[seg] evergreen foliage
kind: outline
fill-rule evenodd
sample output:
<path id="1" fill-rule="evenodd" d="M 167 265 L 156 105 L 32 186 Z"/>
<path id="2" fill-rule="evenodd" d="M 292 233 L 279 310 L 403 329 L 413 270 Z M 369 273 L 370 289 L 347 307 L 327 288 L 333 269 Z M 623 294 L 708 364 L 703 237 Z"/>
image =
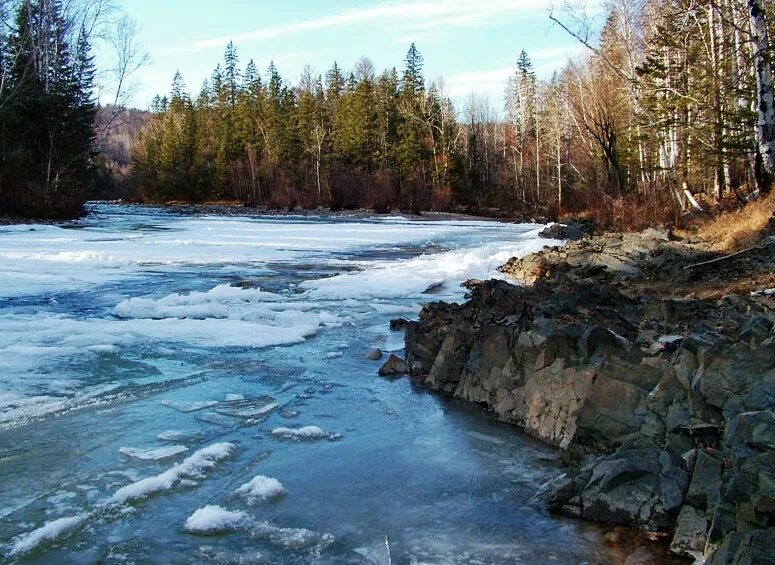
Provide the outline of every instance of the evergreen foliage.
<path id="1" fill-rule="evenodd" d="M 0 37 L 0 175 L 0 213 L 39 217 L 71 217 L 80 214 L 88 185 L 93 176 L 92 153 L 96 108 L 93 100 L 94 64 L 85 28 L 72 29 L 72 23 L 66 20 L 61 0 L 25 0 L 19 4 L 9 37 Z"/>
<path id="2" fill-rule="evenodd" d="M 758 11 L 748 10 L 746 0 L 695 1 L 681 0 L 611 3 L 601 32 L 586 56 L 571 62 L 549 80 L 539 80 L 528 52 L 520 51 L 507 86 L 505 113 L 473 95 L 459 113 L 443 90 L 443 81 L 426 82 L 423 57 L 415 44 L 410 45 L 402 68 L 376 72 L 370 60 L 362 59 L 348 72 L 335 62 L 322 76 L 307 68 L 293 87 L 272 63 L 262 77 L 253 60 L 241 71 L 237 51 L 232 42 L 203 92 L 193 103 L 174 86 L 171 96 L 154 101 L 155 118 L 136 154 L 134 182 L 139 196 L 150 200 L 189 199 L 224 199 L 275 206 L 371 207 L 380 210 L 473 208 L 492 213 L 492 206 L 511 213 L 547 215 L 589 210 L 601 219 L 644 224 L 676 220 L 698 205 L 730 198 L 745 201 L 754 190 L 766 191 L 767 154 L 775 154 L 775 142 L 758 100 L 764 90 L 772 94 L 772 77 L 762 71 L 762 57 L 771 56 L 764 12 L 773 2 L 766 0 Z M 751 32 L 753 12 L 760 14 L 757 34 Z M 565 27 L 583 41 L 590 34 Z"/>

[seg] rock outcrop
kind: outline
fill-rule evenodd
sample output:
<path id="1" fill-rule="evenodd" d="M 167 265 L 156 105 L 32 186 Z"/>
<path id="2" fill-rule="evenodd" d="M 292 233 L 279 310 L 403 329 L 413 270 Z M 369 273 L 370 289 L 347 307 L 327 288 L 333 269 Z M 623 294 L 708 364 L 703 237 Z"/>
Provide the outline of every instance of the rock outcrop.
<path id="1" fill-rule="evenodd" d="M 476 282 L 465 304 L 432 303 L 425 306 L 418 321 L 397 323 L 406 333 L 406 369 L 429 388 L 489 407 L 500 419 L 566 451 L 574 464 L 546 490 L 548 503 L 554 510 L 582 518 L 672 533 L 672 551 L 717 563 L 772 563 L 775 516 L 775 318 L 772 299 L 726 296 L 713 300 L 658 297 L 644 291 L 651 276 L 667 281 L 670 273 L 684 277 L 681 265 L 666 266 L 665 257 L 683 253 L 666 233 L 652 230 L 644 234 L 600 237 L 511 261 L 503 268 L 525 286 L 516 286 L 503 281 Z M 686 256 L 684 265 L 698 259 Z M 645 286 L 627 284 L 632 279 Z"/>

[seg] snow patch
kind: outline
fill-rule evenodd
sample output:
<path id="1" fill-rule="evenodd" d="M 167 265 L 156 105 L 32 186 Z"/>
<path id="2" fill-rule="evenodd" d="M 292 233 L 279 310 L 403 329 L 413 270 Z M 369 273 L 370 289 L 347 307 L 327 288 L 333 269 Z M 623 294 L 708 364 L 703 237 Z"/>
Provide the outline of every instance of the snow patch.
<path id="1" fill-rule="evenodd" d="M 239 511 L 230 511 L 216 505 L 208 505 L 195 511 L 186 521 L 184 527 L 187 532 L 198 535 L 211 535 L 225 532 L 236 529 L 244 525 L 250 521 L 250 517 L 245 512 Z"/>
<path id="2" fill-rule="evenodd" d="M 279 480 L 262 475 L 258 475 L 238 488 L 235 493 L 243 496 L 247 499 L 249 503 L 263 502 L 283 494 L 287 491 Z"/>
<path id="3" fill-rule="evenodd" d="M 110 501 L 117 503 L 125 503 L 143 499 L 153 494 L 171 489 L 185 479 L 202 478 L 204 470 L 214 467 L 220 461 L 230 456 L 236 447 L 231 443 L 217 443 L 199 450 L 179 463 L 157 475 L 140 480 L 125 486 L 116 491 Z"/>
<path id="4" fill-rule="evenodd" d="M 18 536 L 11 547 L 8 556 L 14 556 L 27 553 L 34 549 L 43 543 L 53 541 L 70 532 L 81 525 L 87 518 L 88 514 L 81 514 L 75 516 L 62 518 L 45 523 L 44 525 L 28 533 Z"/>

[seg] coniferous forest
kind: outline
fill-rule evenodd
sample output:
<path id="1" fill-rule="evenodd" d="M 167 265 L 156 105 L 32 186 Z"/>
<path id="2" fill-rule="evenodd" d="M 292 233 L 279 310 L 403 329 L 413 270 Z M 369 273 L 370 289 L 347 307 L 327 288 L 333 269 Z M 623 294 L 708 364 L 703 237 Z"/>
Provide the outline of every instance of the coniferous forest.
<path id="1" fill-rule="evenodd" d="M 601 30 L 593 29 L 571 11 L 546 14 L 585 47 L 587 53 L 546 79 L 538 78 L 528 53 L 515 54 L 514 74 L 505 85 L 505 103 L 475 96 L 453 103 L 441 79 L 433 79 L 416 44 L 411 45 L 403 62 L 381 72 L 364 56 L 349 70 L 335 63 L 324 73 L 307 68 L 298 79 L 284 77 L 272 62 L 264 69 L 229 43 L 223 59 L 200 89 L 189 89 L 180 72 L 174 78 L 170 94 L 154 99 L 151 117 L 136 145 L 126 182 L 133 197 L 143 201 L 237 201 L 252 205 L 420 210 L 465 210 L 490 213 L 554 216 L 587 211 L 600 221 L 648 223 L 675 221 L 691 211 L 728 201 L 742 202 L 769 189 L 775 169 L 775 132 L 768 0 L 645 0 L 609 2 Z M 90 124 L 94 123 L 93 68 L 88 31 L 66 16 L 60 0 L 25 0 L 18 2 L 0 39 L 0 205 L 7 214 L 68 215 L 77 210 L 100 168 Z"/>
<path id="2" fill-rule="evenodd" d="M 69 18 L 60 0 L 31 0 L 18 3 L 12 14 L 2 14 L 2 22 L 13 21 L 8 34 L 5 26 L 0 35 L 0 211 L 17 215 L 40 217 L 72 217 L 81 213 L 85 192 L 93 174 L 94 124 L 96 108 L 93 96 L 94 66 L 85 19 Z M 8 4 L 0 4 L 0 9 L 9 10 Z"/>

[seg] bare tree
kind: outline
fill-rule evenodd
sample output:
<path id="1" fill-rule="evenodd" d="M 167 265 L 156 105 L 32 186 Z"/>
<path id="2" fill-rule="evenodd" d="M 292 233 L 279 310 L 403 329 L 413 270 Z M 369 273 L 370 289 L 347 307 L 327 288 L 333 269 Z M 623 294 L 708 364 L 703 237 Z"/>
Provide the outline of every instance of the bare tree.
<path id="1" fill-rule="evenodd" d="M 102 87 L 112 93 L 110 107 L 108 115 L 97 134 L 97 148 L 101 148 L 105 140 L 116 125 L 116 120 L 126 108 L 137 88 L 137 83 L 134 79 L 139 71 L 149 63 L 149 56 L 138 41 L 139 28 L 136 22 L 126 15 L 122 15 L 114 24 L 114 32 L 107 38 L 107 44 L 112 47 L 114 62 L 113 66 L 103 75 L 106 79 Z"/>

